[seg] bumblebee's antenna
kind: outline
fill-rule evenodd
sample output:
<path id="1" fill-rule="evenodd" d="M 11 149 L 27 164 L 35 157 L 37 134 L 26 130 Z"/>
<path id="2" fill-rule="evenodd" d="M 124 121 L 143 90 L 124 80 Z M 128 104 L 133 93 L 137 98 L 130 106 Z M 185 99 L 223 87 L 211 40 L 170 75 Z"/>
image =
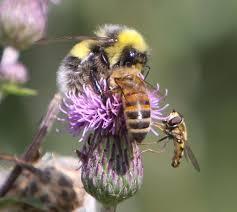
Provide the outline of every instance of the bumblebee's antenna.
<path id="1" fill-rule="evenodd" d="M 36 45 L 42 45 L 52 43 L 57 43 L 71 41 L 81 41 L 90 39 L 91 40 L 95 40 L 103 42 L 105 41 L 109 43 L 114 43 L 115 41 L 115 39 L 106 37 L 90 36 L 62 36 L 64 37 L 52 38 L 43 38 L 35 42 Z"/>

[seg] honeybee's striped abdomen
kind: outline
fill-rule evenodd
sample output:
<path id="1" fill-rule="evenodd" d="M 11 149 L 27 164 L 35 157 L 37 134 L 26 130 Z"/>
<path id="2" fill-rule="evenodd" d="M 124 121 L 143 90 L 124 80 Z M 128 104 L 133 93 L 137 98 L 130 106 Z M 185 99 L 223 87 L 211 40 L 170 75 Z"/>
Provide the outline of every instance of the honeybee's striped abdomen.
<path id="1" fill-rule="evenodd" d="M 127 128 L 129 132 L 132 136 L 137 142 L 141 142 L 145 137 L 149 131 L 150 129 L 151 118 L 150 117 L 150 103 L 148 97 L 146 93 L 141 93 L 133 92 L 135 93 L 130 93 L 124 94 L 123 102 L 124 108 L 124 113 L 125 115 Z"/>

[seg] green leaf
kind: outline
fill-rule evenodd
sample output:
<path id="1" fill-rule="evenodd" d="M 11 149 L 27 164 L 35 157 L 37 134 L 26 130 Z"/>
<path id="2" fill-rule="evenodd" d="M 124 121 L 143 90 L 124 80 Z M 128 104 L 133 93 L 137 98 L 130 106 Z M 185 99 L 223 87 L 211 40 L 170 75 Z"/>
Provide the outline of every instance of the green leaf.
<path id="1" fill-rule="evenodd" d="M 1 86 L 1 90 L 4 94 L 9 95 L 26 96 L 33 96 L 37 95 L 37 91 L 32 89 L 20 87 L 19 85 L 10 83 L 6 83 L 8 84 L 4 84 Z"/>
<path id="2" fill-rule="evenodd" d="M 0 209 L 2 209 L 13 206 L 17 206 L 17 205 L 19 206 L 23 204 L 24 205 L 30 206 L 31 207 L 35 209 L 38 209 L 44 211 L 44 209 L 43 205 L 40 201 L 39 199 L 33 198 L 21 198 L 17 199 L 19 198 L 9 197 L 3 197 L 5 198 L 0 198 Z"/>

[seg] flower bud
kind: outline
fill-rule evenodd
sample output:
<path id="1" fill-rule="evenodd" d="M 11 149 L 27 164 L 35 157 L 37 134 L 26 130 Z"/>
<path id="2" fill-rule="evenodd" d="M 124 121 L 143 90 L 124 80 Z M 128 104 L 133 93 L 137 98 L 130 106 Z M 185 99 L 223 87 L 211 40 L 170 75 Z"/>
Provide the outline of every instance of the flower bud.
<path id="1" fill-rule="evenodd" d="M 0 5 L 0 42 L 4 45 L 8 45 L 13 46 L 18 49 L 23 49 L 27 47 L 36 41 L 42 38 L 45 32 L 47 22 L 48 4 L 48 0 L 3 0 Z"/>

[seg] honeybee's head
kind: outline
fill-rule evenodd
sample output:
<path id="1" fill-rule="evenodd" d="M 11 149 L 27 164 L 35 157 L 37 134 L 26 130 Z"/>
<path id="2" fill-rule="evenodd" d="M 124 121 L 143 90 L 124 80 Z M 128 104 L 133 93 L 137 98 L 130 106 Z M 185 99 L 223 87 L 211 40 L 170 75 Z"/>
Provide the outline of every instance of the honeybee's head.
<path id="1" fill-rule="evenodd" d="M 140 75 L 140 71 L 136 69 L 132 68 L 127 68 L 121 67 L 123 68 L 118 68 L 114 69 L 114 70 L 111 75 L 108 82 L 109 82 L 110 89 L 112 90 L 118 87 L 122 88 L 126 87 L 127 89 L 130 88 L 134 88 L 135 85 L 139 78 L 141 81 Z"/>
<path id="2" fill-rule="evenodd" d="M 116 41 L 111 45 L 105 46 L 104 48 L 109 60 L 110 68 L 125 66 L 126 67 L 132 67 L 137 69 L 141 71 L 147 63 L 147 58 L 149 49 L 142 35 L 134 29 L 119 25 L 105 25 L 96 32 L 96 36 L 113 38 Z"/>
<path id="3" fill-rule="evenodd" d="M 183 116 L 179 113 L 174 110 L 172 110 L 174 111 L 170 113 L 166 122 L 167 126 L 171 128 L 175 128 L 176 127 L 183 122 Z"/>

